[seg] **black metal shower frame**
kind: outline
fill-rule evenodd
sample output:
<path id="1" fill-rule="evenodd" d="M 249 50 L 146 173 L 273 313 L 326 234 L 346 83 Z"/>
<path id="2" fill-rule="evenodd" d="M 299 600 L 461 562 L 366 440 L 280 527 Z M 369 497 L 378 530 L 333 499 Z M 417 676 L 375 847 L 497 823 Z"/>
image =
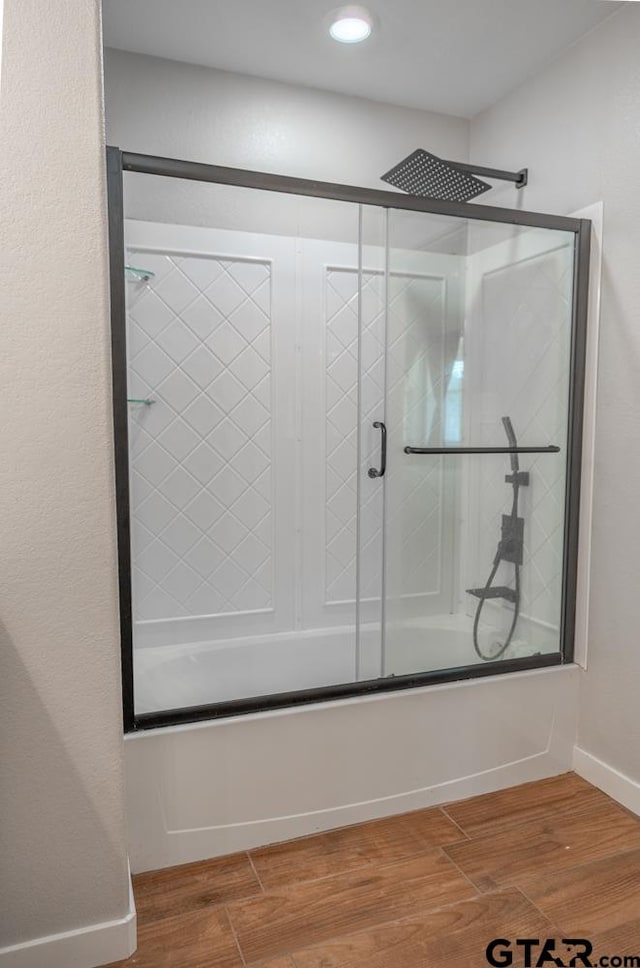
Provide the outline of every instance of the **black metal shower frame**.
<path id="1" fill-rule="evenodd" d="M 266 710 L 427 686 L 566 664 L 573 662 L 576 608 L 581 470 L 591 221 L 470 203 L 459 203 L 239 169 L 133 153 L 114 147 L 107 147 L 107 176 L 112 342 L 113 407 L 118 548 L 123 714 L 125 732 L 253 713 Z M 389 678 L 317 688 L 136 715 L 134 703 L 133 632 L 131 569 L 127 384 L 123 172 L 132 172 L 348 202 L 375 207 L 565 231 L 575 235 L 565 512 L 561 639 L 560 652 Z"/>

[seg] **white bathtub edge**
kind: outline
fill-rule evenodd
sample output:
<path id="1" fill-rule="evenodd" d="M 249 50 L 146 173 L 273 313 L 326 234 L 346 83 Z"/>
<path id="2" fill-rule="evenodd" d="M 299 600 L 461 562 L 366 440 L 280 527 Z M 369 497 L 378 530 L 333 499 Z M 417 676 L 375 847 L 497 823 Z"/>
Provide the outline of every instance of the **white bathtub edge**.
<path id="1" fill-rule="evenodd" d="M 405 695 L 416 695 L 446 691 L 452 688 L 475 688 L 484 683 L 498 683 L 504 681 L 505 673 L 489 676 L 456 680 L 440 683 L 428 683 L 423 686 L 393 689 L 297 705 L 261 710 L 236 716 L 223 717 L 191 723 L 180 723 L 173 725 L 149 728 L 125 734 L 125 743 L 135 743 L 168 734 L 223 726 L 235 720 L 246 722 L 309 713 L 319 709 L 341 708 L 345 706 L 381 702 Z M 580 667 L 573 662 L 560 665 L 553 665 L 513 672 L 506 674 L 510 681 L 552 675 L 563 675 L 576 676 Z"/>

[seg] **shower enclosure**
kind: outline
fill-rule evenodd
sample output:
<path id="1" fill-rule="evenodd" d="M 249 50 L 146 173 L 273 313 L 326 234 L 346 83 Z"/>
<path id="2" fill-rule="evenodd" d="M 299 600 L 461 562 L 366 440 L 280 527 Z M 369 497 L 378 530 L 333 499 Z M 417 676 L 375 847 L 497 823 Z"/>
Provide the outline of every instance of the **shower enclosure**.
<path id="1" fill-rule="evenodd" d="M 582 220 L 409 196 L 126 153 L 108 149 L 116 459 L 125 723 L 128 730 L 559 664 L 572 661 L 590 222 Z"/>

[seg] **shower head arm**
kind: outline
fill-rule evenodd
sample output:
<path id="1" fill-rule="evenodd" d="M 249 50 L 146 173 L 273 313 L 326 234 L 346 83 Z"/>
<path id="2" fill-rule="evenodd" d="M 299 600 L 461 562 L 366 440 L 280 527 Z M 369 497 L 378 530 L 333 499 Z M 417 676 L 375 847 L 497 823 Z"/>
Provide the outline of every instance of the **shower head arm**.
<path id="1" fill-rule="evenodd" d="M 487 167 L 447 160 L 445 164 L 457 169 L 477 176 L 481 176 L 497 180 L 513 182 L 517 188 L 523 188 L 527 185 L 528 179 L 528 169 L 524 168 L 515 172 Z"/>
<path id="2" fill-rule="evenodd" d="M 462 162 L 445 160 L 422 148 L 418 148 L 381 176 L 382 180 L 409 194 L 448 200 L 467 202 L 491 189 L 492 185 L 484 178 L 475 177 L 479 175 L 513 183 L 519 188 L 527 184 L 527 169 L 516 172 Z"/>

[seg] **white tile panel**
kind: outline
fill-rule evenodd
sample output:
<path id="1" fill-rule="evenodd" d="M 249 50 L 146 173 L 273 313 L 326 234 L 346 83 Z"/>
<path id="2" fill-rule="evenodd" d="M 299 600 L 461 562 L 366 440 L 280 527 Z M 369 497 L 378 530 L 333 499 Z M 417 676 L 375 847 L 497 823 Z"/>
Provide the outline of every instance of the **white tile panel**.
<path id="1" fill-rule="evenodd" d="M 272 601 L 270 499 L 271 486 L 270 307 L 270 262 L 216 257 L 184 257 L 177 254 L 136 253 L 136 259 L 157 273 L 154 280 L 128 288 L 129 389 L 132 395 L 152 398 L 155 404 L 131 411 L 133 552 L 136 615 L 141 620 L 236 613 L 269 607 Z"/>

